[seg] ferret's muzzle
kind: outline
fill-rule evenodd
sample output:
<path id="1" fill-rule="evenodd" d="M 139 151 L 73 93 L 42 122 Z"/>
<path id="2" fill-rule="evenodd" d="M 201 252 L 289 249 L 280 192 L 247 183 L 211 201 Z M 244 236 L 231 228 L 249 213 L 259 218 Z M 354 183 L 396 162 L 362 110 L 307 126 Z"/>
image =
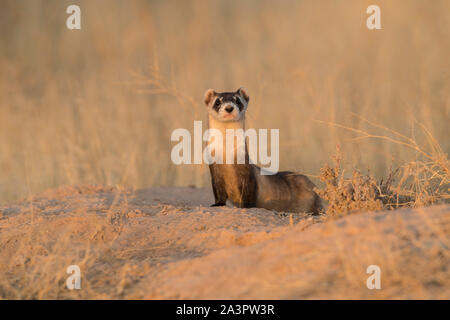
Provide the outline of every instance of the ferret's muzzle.
<path id="1" fill-rule="evenodd" d="M 223 105 L 222 110 L 227 113 L 231 114 L 235 109 L 238 110 L 234 104 L 230 103 L 225 103 L 227 104 Z"/>
<path id="2" fill-rule="evenodd" d="M 233 106 L 229 105 L 228 105 L 224 108 L 226 112 L 231 113 L 233 112 L 234 108 Z"/>

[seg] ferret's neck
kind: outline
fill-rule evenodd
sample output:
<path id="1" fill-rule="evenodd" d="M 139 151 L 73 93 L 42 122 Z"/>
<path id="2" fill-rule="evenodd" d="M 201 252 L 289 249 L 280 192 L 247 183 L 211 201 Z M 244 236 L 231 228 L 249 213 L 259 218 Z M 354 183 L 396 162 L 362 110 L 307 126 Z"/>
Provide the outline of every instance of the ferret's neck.
<path id="1" fill-rule="evenodd" d="M 238 156 L 238 150 L 244 150 L 246 160 L 248 157 L 247 149 L 245 143 L 245 138 L 242 140 L 238 140 L 237 136 L 233 136 L 233 141 L 231 145 L 227 144 L 227 129 L 235 130 L 236 134 L 241 134 L 236 132 L 236 130 L 241 129 L 243 130 L 242 135 L 245 131 L 245 119 L 243 118 L 239 121 L 222 122 L 217 120 L 210 115 L 208 118 L 208 125 L 209 129 L 214 129 L 219 131 L 222 135 L 222 139 L 217 140 L 213 138 L 213 142 L 209 142 L 208 145 L 210 145 L 213 153 L 215 157 L 217 163 L 229 163 L 227 160 L 227 155 L 231 153 L 231 154 L 234 159 L 233 163 L 235 164 L 238 163 L 237 154 Z M 244 143 L 243 148 L 245 149 L 240 149 L 241 146 L 239 141 L 242 141 Z"/>
<path id="2" fill-rule="evenodd" d="M 243 129 L 245 132 L 245 117 L 243 117 L 240 121 L 236 121 L 224 122 L 217 120 L 210 115 L 208 115 L 208 128 L 211 129 L 216 129 L 222 132 L 223 136 L 225 136 L 225 130 L 228 129 Z"/>

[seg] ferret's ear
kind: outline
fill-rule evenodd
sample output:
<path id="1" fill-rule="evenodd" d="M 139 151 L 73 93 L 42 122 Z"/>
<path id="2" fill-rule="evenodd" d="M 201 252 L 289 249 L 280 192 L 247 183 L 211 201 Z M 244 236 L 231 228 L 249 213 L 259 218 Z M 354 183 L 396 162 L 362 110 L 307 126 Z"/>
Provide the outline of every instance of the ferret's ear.
<path id="1" fill-rule="evenodd" d="M 212 89 L 209 89 L 205 92 L 204 97 L 204 101 L 206 105 L 210 105 L 208 104 L 210 103 L 212 98 L 218 94 Z"/>
<path id="2" fill-rule="evenodd" d="M 240 88 L 235 92 L 237 93 L 243 98 L 245 99 L 248 104 L 249 100 L 249 97 L 244 88 L 242 87 Z"/>

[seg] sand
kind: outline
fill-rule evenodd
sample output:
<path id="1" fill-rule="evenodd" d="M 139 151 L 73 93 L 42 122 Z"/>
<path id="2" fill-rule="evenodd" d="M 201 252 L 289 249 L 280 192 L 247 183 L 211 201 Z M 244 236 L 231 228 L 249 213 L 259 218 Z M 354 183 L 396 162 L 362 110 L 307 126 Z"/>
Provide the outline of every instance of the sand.
<path id="1" fill-rule="evenodd" d="M 337 219 L 322 215 L 279 213 L 258 208 L 208 207 L 214 201 L 210 189 L 172 187 L 131 190 L 86 185 L 61 187 L 13 204 L 0 206 L 0 298 L 13 299 L 264 299 L 450 299 L 449 251 L 450 205 L 444 205 L 425 208 L 353 214 Z M 79 265 L 81 272 L 81 290 L 69 290 L 66 285 L 66 268 L 71 265 Z M 365 273 L 369 265 L 378 265 L 381 272 L 381 288 L 369 290 L 366 283 L 371 274 Z"/>

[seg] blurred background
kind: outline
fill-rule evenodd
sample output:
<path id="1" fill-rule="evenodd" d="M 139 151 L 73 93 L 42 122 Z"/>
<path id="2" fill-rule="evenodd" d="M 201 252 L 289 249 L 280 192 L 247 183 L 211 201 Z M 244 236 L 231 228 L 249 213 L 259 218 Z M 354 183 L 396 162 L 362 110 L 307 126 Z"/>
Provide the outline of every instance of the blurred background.
<path id="1" fill-rule="evenodd" d="M 367 169 L 380 178 L 388 172 L 390 166 L 415 158 L 413 151 L 385 140 L 354 140 L 355 133 L 315 121 L 320 120 L 334 122 L 376 134 L 377 129 L 352 114 L 358 115 L 416 139 L 419 145 L 426 144 L 426 139 L 417 128 L 419 121 L 429 130 L 445 152 L 450 150 L 449 132 L 450 88 L 450 1 L 398 0 L 394 1 L 270 0 L 185 1 L 105 0 L 86 1 L 44 0 L 1 0 L 0 9 L 0 202 L 9 202 L 39 191 L 64 184 L 92 183 L 106 185 L 123 185 L 132 187 L 209 185 L 209 172 L 205 165 L 173 165 L 170 159 L 172 130 L 180 127 L 192 130 L 194 120 L 207 120 L 202 97 L 208 87 L 227 92 L 244 85 L 251 97 L 246 127 L 280 129 L 280 170 L 296 170 L 310 175 L 315 182 L 320 169 L 340 145 L 346 166 Z M 71 3 L 81 6 L 81 30 L 68 30 L 66 9 Z M 372 4 L 380 5 L 382 30 L 368 30 L 366 8 Z"/>

